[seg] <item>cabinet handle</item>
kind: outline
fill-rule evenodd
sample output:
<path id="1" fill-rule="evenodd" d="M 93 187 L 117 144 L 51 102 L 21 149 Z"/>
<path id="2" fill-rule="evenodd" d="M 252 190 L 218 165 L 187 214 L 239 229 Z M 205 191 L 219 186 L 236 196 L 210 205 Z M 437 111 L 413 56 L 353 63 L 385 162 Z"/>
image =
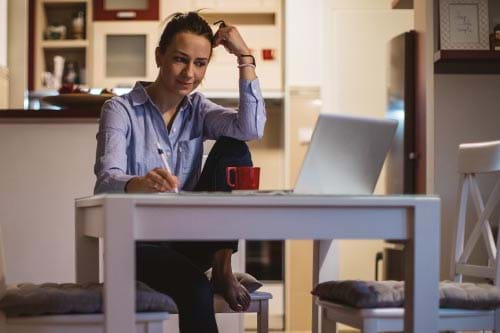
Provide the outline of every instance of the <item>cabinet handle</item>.
<path id="1" fill-rule="evenodd" d="M 136 12 L 132 11 L 120 11 L 116 13 L 116 17 L 120 19 L 131 19 L 136 17 L 137 16 Z"/>

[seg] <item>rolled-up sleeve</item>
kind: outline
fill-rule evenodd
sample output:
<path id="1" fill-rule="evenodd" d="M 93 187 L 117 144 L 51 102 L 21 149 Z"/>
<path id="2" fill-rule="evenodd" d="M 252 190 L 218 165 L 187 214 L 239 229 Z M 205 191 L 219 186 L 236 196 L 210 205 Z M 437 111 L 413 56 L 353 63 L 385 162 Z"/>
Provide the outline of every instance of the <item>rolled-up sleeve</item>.
<path id="1" fill-rule="evenodd" d="M 94 193 L 124 192 L 126 183 L 135 176 L 126 174 L 127 166 L 127 134 L 130 130 L 130 122 L 125 109 L 122 105 L 114 100 L 109 100 L 103 106 L 97 136 L 97 144 L 96 159 L 94 167 L 94 172 L 97 178 L 94 189 Z"/>
<path id="2" fill-rule="evenodd" d="M 216 139 L 222 136 L 226 136 L 245 141 L 254 140 L 263 137 L 266 120 L 265 104 L 262 95 L 258 79 L 254 80 L 239 80 L 239 111 L 223 107 L 206 99 L 203 100 L 204 123 L 203 122 L 204 132 L 205 139 Z"/>

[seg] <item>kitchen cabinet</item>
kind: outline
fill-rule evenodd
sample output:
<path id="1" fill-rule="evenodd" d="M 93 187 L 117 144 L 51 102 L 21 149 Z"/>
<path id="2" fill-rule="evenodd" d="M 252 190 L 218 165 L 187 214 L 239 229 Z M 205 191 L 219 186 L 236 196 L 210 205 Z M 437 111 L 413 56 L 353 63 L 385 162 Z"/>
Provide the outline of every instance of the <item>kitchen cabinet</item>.
<path id="1" fill-rule="evenodd" d="M 88 15 L 91 5 L 87 0 L 35 0 L 34 53 L 34 74 L 34 86 L 36 90 L 45 88 L 52 89 L 57 89 L 63 81 L 86 85 L 90 79 L 88 71 L 89 47 L 88 31 L 89 23 Z M 54 59 L 57 56 L 61 56 L 64 61 L 62 71 L 58 76 Z"/>
<path id="2" fill-rule="evenodd" d="M 94 61 L 93 72 L 95 85 L 108 88 L 121 87 L 132 87 L 137 80 L 154 81 L 157 73 L 155 62 L 154 53 L 158 40 L 160 27 L 157 21 L 142 21 L 128 24 L 125 30 L 123 26 L 123 22 L 95 22 L 93 25 L 93 42 L 92 57 Z"/>
<path id="3" fill-rule="evenodd" d="M 159 0 L 93 0 L 94 9 L 93 16 L 94 21 L 125 20 L 159 20 Z"/>

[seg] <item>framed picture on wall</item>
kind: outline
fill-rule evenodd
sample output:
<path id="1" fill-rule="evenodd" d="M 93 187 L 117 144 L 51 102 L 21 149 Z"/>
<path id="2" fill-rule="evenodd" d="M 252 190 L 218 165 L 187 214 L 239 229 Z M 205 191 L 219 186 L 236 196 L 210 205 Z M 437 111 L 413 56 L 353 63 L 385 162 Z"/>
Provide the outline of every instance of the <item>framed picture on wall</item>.
<path id="1" fill-rule="evenodd" d="M 440 49 L 463 49 L 472 50 L 489 49 L 489 37 L 488 0 L 439 0 L 439 6 L 440 36 Z"/>

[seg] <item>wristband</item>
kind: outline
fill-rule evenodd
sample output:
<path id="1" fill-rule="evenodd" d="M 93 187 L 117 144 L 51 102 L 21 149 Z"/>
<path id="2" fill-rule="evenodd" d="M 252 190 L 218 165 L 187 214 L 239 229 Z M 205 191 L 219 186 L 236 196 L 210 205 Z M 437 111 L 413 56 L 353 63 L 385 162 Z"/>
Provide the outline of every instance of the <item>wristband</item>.
<path id="1" fill-rule="evenodd" d="M 240 60 L 241 58 L 248 57 L 252 59 L 252 62 L 248 64 L 253 64 L 251 65 L 256 66 L 256 64 L 254 56 L 250 54 L 242 54 L 238 56 L 238 62 L 241 66 Z"/>
<path id="2" fill-rule="evenodd" d="M 237 67 L 241 69 L 242 68 L 246 67 L 250 67 L 255 69 L 257 67 L 253 64 L 249 63 L 244 63 L 246 64 L 239 64 Z"/>

